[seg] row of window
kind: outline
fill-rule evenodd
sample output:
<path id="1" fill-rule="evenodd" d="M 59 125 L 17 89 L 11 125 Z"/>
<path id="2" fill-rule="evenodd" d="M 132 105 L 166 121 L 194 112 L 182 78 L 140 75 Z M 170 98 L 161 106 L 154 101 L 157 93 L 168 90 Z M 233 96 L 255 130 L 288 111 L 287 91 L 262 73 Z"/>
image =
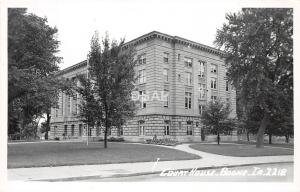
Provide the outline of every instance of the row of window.
<path id="1" fill-rule="evenodd" d="M 146 71 L 144 68 L 143 70 L 139 70 L 138 77 L 138 82 L 141 84 L 146 82 Z M 192 73 L 190 72 L 185 72 L 185 84 L 188 86 L 192 86 L 193 82 L 192 81 Z M 169 80 L 169 70 L 167 69 L 163 69 L 163 76 L 164 82 L 168 82 Z M 213 77 L 211 77 L 211 88 L 213 89 L 217 89 L 217 78 Z M 226 91 L 229 91 L 229 84 L 227 79 L 226 82 Z"/>
<path id="2" fill-rule="evenodd" d="M 206 62 L 201 60 L 197 61 L 199 62 L 200 68 L 200 77 L 204 77 L 205 71 L 205 66 Z M 190 68 L 191 67 L 193 66 L 193 59 L 188 57 L 184 57 L 184 62 L 185 66 Z M 166 53 L 166 51 L 163 55 L 163 61 L 164 63 L 168 63 L 169 59 L 169 53 Z M 217 73 L 217 65 L 213 64 L 211 64 L 211 72 L 213 73 Z M 178 54 L 178 61 L 180 61 L 180 54 Z"/>
<path id="3" fill-rule="evenodd" d="M 144 121 L 140 121 L 138 126 L 139 130 L 138 128 L 139 134 L 140 136 L 144 136 L 145 134 L 145 127 L 146 129 Z M 191 121 L 187 121 L 186 131 L 186 135 L 193 135 L 193 125 Z M 166 121 L 164 127 L 163 126 L 164 130 L 164 135 L 170 135 L 170 122 L 168 121 Z M 179 122 L 179 129 L 181 129 L 181 122 Z M 198 126 L 198 123 L 195 125 Z"/>
<path id="4" fill-rule="evenodd" d="M 185 109 L 192 109 L 192 93 L 188 92 L 185 92 Z M 199 113 L 202 114 L 204 107 L 204 105 L 199 104 Z M 213 95 L 211 97 L 212 102 L 215 102 L 217 100 L 217 96 Z M 228 100 L 227 102 L 229 102 Z"/>
<path id="5" fill-rule="evenodd" d="M 83 129 L 86 129 L 86 125 L 85 124 L 83 125 L 84 124 L 79 124 L 78 127 L 78 136 L 83 136 Z M 71 129 L 70 136 L 75 136 L 75 125 L 73 125 L 75 124 L 71 125 Z M 63 135 L 66 136 L 68 135 L 68 125 L 64 125 L 64 130 Z M 97 136 L 101 135 L 101 129 L 100 127 L 96 127 L 96 134 Z M 88 131 L 88 135 L 91 136 L 92 134 L 92 129 L 94 128 L 89 128 Z M 121 129 L 123 128 L 119 129 L 119 135 L 123 135 L 123 129 Z M 56 135 L 57 127 L 57 126 L 52 127 L 54 128 L 54 135 Z M 108 133 L 108 135 L 111 135 L 111 131 L 109 128 Z"/>
<path id="6" fill-rule="evenodd" d="M 140 108 L 146 108 L 147 106 L 146 99 L 147 101 L 146 96 L 147 98 L 146 91 L 147 90 L 143 90 L 139 91 L 140 104 Z M 163 99 L 163 107 L 168 108 L 169 106 L 169 91 L 165 89 L 163 93 L 163 96 L 161 96 L 161 99 Z"/>
<path id="7" fill-rule="evenodd" d="M 206 62 L 201 60 L 198 60 L 199 66 L 199 76 L 203 78 L 205 75 L 205 68 Z M 185 67 L 191 68 L 193 65 L 193 59 L 188 57 L 184 57 L 184 63 Z M 141 64 L 146 64 L 146 54 L 143 54 L 138 56 L 138 63 Z M 165 63 L 169 63 L 169 53 L 164 52 L 163 55 L 163 62 Z M 217 65 L 213 64 L 211 64 L 211 73 L 217 73 Z M 180 59 L 180 54 L 178 54 L 178 62 Z"/>
<path id="8" fill-rule="evenodd" d="M 185 92 L 185 109 L 192 109 L 192 93 L 188 92 Z M 139 95 L 141 99 L 140 102 L 140 108 L 146 108 L 147 106 L 147 104 L 145 100 L 144 101 L 145 94 L 146 96 L 146 92 L 144 89 L 143 91 L 139 91 Z M 164 93 L 166 96 L 165 100 L 163 102 L 163 107 L 168 108 L 169 106 L 169 92 L 168 90 L 164 90 Z M 199 112 L 201 115 L 204 107 L 203 105 L 199 105 Z M 211 99 L 213 102 L 217 100 L 217 96 L 211 96 Z M 202 93 L 202 95 L 200 91 L 200 98 L 203 98 L 205 93 Z M 204 89 L 202 88 L 201 88 L 199 89 Z M 204 85 L 203 86 L 204 88 Z"/>
<path id="9" fill-rule="evenodd" d="M 188 72 L 186 72 L 185 75 L 185 84 L 189 86 L 192 86 L 192 73 Z M 217 78 L 213 77 L 211 77 L 211 88 L 213 89 L 217 89 Z M 226 82 L 226 91 L 229 91 L 229 84 L 227 79 Z M 203 84 L 204 86 L 206 85 L 204 84 Z"/>
<path id="10" fill-rule="evenodd" d="M 138 71 L 138 82 L 139 84 L 146 83 L 146 70 L 144 69 Z M 190 85 L 192 85 L 192 73 L 190 72 L 185 72 L 185 81 L 186 85 L 192 86 Z M 169 80 L 169 69 L 165 68 L 163 70 L 163 76 L 164 82 L 168 82 Z M 200 67 L 200 70 L 199 77 L 203 78 L 205 73 L 204 71 L 204 67 Z"/>
<path id="11" fill-rule="evenodd" d="M 138 80 L 140 84 L 141 84 L 146 82 L 146 71 L 144 68 L 143 70 L 139 70 L 138 76 Z M 192 81 L 192 73 L 190 72 L 185 72 L 185 85 L 190 86 L 192 86 L 193 82 Z M 169 80 L 169 70 L 167 69 L 163 69 L 163 76 L 164 82 L 168 82 Z M 217 78 L 213 77 L 211 77 L 211 88 L 213 89 L 217 89 Z M 226 91 L 229 91 L 229 84 L 227 79 L 226 82 Z M 204 83 L 203 85 L 205 86 Z"/>
<path id="12" fill-rule="evenodd" d="M 191 109 L 192 107 L 192 93 L 188 92 L 186 92 L 185 95 L 185 109 Z M 141 98 L 140 103 L 140 108 L 146 108 L 147 106 L 146 99 L 144 99 L 146 96 L 146 90 L 143 90 L 139 91 L 139 97 Z M 199 86 L 199 99 L 205 99 L 206 92 L 205 85 L 200 83 Z M 163 101 L 163 107 L 168 108 L 169 106 L 169 92 L 168 90 L 164 90 L 164 95 L 166 95 Z M 76 114 L 78 114 L 78 108 L 77 99 L 75 100 L 74 98 L 76 105 L 75 103 L 76 109 Z M 71 107 L 70 102 L 70 98 L 69 96 L 68 103 L 69 103 L 67 107 L 69 110 Z M 58 117 L 58 109 L 55 109 L 55 117 Z M 211 96 L 212 101 L 216 100 L 216 96 Z M 214 86 L 216 85 L 214 82 Z M 70 112 L 71 114 L 71 109 Z"/>
<path id="13" fill-rule="evenodd" d="M 65 107 L 64 101 L 65 101 L 64 95 L 65 94 L 61 93 L 61 98 L 60 96 L 61 102 L 61 106 L 57 105 L 59 106 L 56 108 L 54 108 L 54 116 L 57 117 L 58 117 L 60 107 L 62 115 L 67 114 L 72 114 L 76 115 L 79 114 L 79 103 L 78 94 L 74 95 L 73 97 L 69 95 L 66 95 L 66 100 L 67 98 L 66 104 L 67 102 L 66 110 L 66 112 L 64 107 Z M 74 109 L 73 107 L 72 103 L 73 105 L 74 103 Z M 73 99 L 73 103 L 72 101 Z"/>

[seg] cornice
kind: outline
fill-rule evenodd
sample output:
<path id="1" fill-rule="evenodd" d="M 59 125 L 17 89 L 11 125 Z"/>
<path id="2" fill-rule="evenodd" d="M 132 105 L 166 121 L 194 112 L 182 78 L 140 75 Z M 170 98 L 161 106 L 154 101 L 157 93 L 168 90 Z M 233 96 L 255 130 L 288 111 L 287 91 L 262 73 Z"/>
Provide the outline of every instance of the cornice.
<path id="1" fill-rule="evenodd" d="M 76 64 L 66 68 L 60 71 L 55 74 L 56 76 L 65 74 L 71 71 L 73 71 L 80 68 L 87 66 L 87 61 L 85 60 L 83 61 L 82 61 Z"/>
<path id="2" fill-rule="evenodd" d="M 160 39 L 167 42 L 177 44 L 175 43 L 179 44 L 204 51 L 209 53 L 223 57 L 225 56 L 225 52 L 222 51 L 218 49 L 205 45 L 189 40 L 185 39 L 181 37 L 175 36 L 170 36 L 170 35 L 155 31 L 151 32 L 142 36 L 132 40 L 124 44 L 124 45 L 125 50 L 126 48 L 138 45 L 155 38 Z"/>
<path id="3" fill-rule="evenodd" d="M 189 40 L 177 36 L 173 36 L 159 32 L 155 31 L 153 31 L 149 33 L 132 40 L 124 44 L 123 47 L 125 49 L 144 43 L 147 41 L 154 39 L 160 39 L 167 42 L 175 44 L 179 44 L 207 52 L 218 56 L 223 57 L 225 56 L 225 52 L 222 51 L 218 49 L 205 45 Z M 87 65 L 87 61 L 85 60 L 81 62 L 66 68 L 56 73 L 56 75 L 62 75 L 75 70 L 79 68 L 83 67 Z"/>

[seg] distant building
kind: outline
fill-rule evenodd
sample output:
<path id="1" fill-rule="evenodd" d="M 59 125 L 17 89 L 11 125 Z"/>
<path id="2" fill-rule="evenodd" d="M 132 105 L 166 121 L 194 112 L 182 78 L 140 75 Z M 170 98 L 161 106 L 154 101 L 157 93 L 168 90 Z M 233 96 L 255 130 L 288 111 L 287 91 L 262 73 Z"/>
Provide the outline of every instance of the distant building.
<path id="1" fill-rule="evenodd" d="M 141 101 L 137 115 L 132 119 L 128 120 L 121 130 L 117 131 L 114 128 L 109 134 L 113 136 L 122 135 L 126 140 L 137 141 L 141 141 L 147 138 L 152 138 L 155 134 L 158 137 L 168 137 L 175 138 L 180 141 L 201 141 L 201 130 L 203 127 L 200 118 L 203 108 L 208 102 L 219 98 L 224 101 L 231 104 L 232 111 L 230 117 L 236 117 L 236 92 L 226 80 L 226 69 L 223 56 L 223 52 L 214 48 L 179 37 L 169 35 L 154 31 L 126 43 L 125 47 L 133 45 L 137 52 L 137 62 L 136 73 L 139 77 L 135 90 L 136 95 Z M 79 138 L 87 135 L 86 125 L 76 117 L 79 112 L 80 99 L 78 95 L 74 97 L 61 93 L 59 100 L 59 108 L 53 108 L 51 111 L 51 137 L 62 137 L 64 132 L 67 138 Z M 87 63 L 84 61 L 60 71 L 58 75 L 71 79 L 81 73 L 87 73 Z M 100 137 L 104 135 L 101 127 L 94 127 L 89 130 L 89 135 L 96 137 Z M 230 135 L 223 138 L 230 140 L 236 139 L 236 130 Z M 206 136 L 206 140 L 214 137 Z"/>

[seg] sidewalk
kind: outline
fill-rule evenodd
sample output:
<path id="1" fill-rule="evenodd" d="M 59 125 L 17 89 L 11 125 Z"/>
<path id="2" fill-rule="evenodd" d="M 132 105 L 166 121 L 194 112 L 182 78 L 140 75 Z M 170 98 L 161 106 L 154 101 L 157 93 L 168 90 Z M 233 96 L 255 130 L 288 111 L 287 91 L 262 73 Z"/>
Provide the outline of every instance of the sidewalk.
<path id="1" fill-rule="evenodd" d="M 175 147 L 165 146 L 171 148 L 180 150 L 198 155 L 202 157 L 201 159 L 193 160 L 169 161 L 158 161 L 158 163 L 152 162 L 125 163 L 119 164 L 86 165 L 72 166 L 49 167 L 27 168 L 8 169 L 8 180 L 15 180 L 27 181 L 38 180 L 72 180 L 81 179 L 85 177 L 97 177 L 101 178 L 110 177 L 114 177 L 130 175 L 145 174 L 153 172 L 160 172 L 167 169 L 168 170 L 189 169 L 196 168 L 201 169 L 218 167 L 235 166 L 270 163 L 289 162 L 293 162 L 294 157 L 293 155 L 283 156 L 271 156 L 249 157 L 232 157 L 213 154 L 199 151 L 189 148 L 189 144 L 183 144 Z"/>

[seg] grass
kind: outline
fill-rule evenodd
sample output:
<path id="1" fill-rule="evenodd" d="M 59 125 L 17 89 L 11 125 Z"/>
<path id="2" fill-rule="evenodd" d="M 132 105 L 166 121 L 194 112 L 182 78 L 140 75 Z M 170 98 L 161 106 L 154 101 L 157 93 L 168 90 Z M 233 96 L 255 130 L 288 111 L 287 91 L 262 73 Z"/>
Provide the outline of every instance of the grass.
<path id="1" fill-rule="evenodd" d="M 270 156 L 287 155 L 291 155 L 295 154 L 293 149 L 285 148 L 272 147 L 266 146 L 263 148 L 256 148 L 255 145 L 245 145 L 225 144 L 219 144 L 221 145 L 213 144 L 192 144 L 190 147 L 196 150 L 216 154 L 227 156 L 243 157 L 262 156 Z"/>
<path id="2" fill-rule="evenodd" d="M 146 162 L 155 161 L 159 157 L 161 161 L 172 160 L 182 160 L 199 159 L 199 156 L 173 149 L 157 146 L 120 143 L 108 143 L 108 148 L 104 150 L 102 142 L 90 143 L 87 147 L 86 143 L 80 142 L 40 142 L 38 143 L 32 143 L 8 144 L 8 168 L 42 167 L 49 166 L 79 165 L 96 164 L 122 163 L 135 162 Z"/>
<path id="3" fill-rule="evenodd" d="M 280 147 L 293 149 L 294 148 L 294 144 L 290 143 L 275 143 L 271 144 L 267 143 L 264 143 L 264 147 L 265 146 Z M 249 141 L 238 141 L 235 143 L 241 144 L 245 144 L 256 145 L 256 142 L 251 141 L 247 142 Z"/>

